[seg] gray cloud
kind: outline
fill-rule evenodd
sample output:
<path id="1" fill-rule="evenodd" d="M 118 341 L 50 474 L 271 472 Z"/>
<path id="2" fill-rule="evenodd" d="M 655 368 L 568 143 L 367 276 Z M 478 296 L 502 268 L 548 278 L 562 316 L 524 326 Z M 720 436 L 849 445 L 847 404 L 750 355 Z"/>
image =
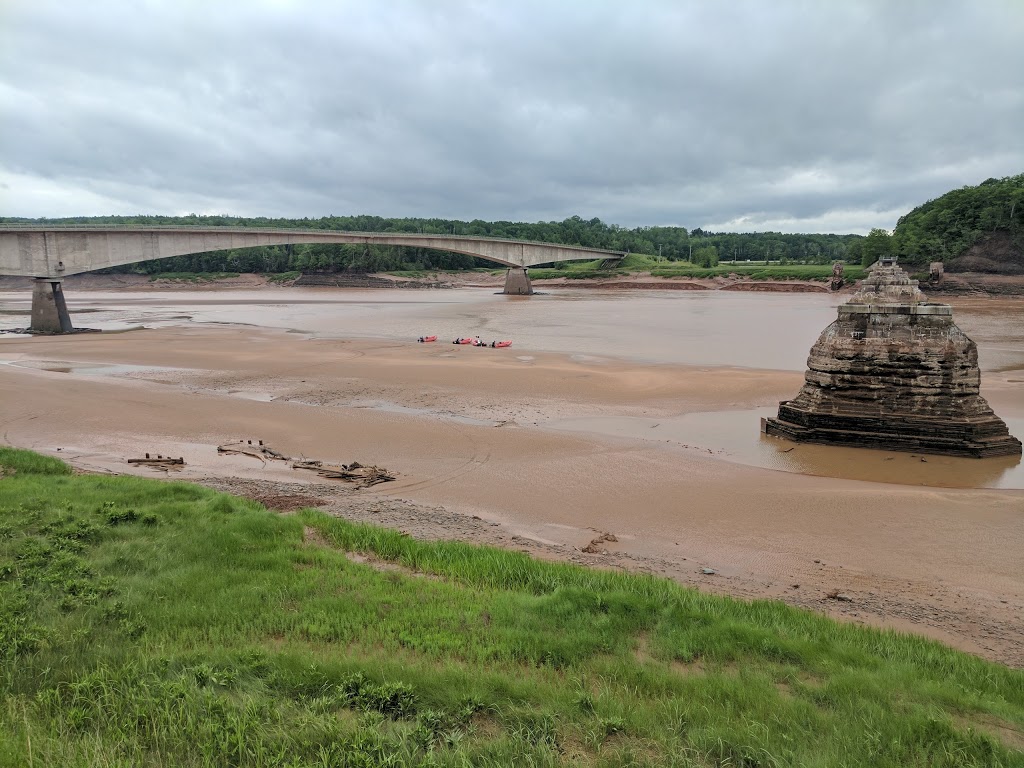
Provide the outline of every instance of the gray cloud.
<path id="1" fill-rule="evenodd" d="M 9 0 L 0 13 L 0 214 L 37 216 L 139 212 L 303 216 L 362 213 L 517 220 L 559 219 L 574 213 L 625 225 L 666 224 L 733 230 L 864 231 L 873 226 L 892 227 L 900 213 L 953 187 L 1024 171 L 1024 83 L 1024 6 L 1013 0 L 810 3 L 798 2 L 483 2 L 218 2 L 59 3 L 54 0 Z"/>

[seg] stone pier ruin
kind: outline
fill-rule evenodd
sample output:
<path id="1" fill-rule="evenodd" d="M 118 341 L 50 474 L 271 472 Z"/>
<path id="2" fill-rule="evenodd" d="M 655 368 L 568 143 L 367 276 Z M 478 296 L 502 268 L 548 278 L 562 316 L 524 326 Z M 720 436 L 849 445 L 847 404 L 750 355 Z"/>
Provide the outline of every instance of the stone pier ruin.
<path id="1" fill-rule="evenodd" d="M 795 398 L 781 403 L 777 418 L 762 419 L 763 432 L 796 441 L 881 449 L 976 457 L 1020 455 L 1023 447 L 979 394 L 980 374 L 976 344 L 954 324 L 950 305 L 927 302 L 918 285 L 891 257 L 875 263 L 850 300 L 838 308 L 838 319 L 825 330 L 811 349 L 804 384 Z"/>

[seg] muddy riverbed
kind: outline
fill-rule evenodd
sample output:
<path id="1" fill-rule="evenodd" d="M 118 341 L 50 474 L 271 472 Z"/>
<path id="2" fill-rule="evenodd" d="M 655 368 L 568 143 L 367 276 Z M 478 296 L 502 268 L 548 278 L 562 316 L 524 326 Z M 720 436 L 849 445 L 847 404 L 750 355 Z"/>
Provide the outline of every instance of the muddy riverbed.
<path id="1" fill-rule="evenodd" d="M 59 455 L 94 471 L 155 473 L 124 462 L 147 451 L 184 456 L 188 464 L 178 475 L 265 499 L 305 496 L 337 513 L 403 528 L 416 535 L 461 538 L 523 548 L 542 556 L 656 572 L 702 588 L 749 598 L 774 597 L 856 621 L 922 632 L 991 658 L 1024 667 L 1024 478 L 1018 461 L 954 459 L 788 444 L 758 434 L 759 417 L 798 390 L 808 349 L 842 299 L 828 294 L 759 294 L 726 292 L 562 290 L 531 298 L 497 296 L 489 289 L 364 291 L 298 288 L 251 291 L 108 292 L 68 294 L 75 322 L 112 332 L 71 337 L 0 337 L 0 440 Z M 1024 427 L 1024 300 L 956 299 L 956 322 L 979 343 L 984 394 L 1019 437 Z M 289 455 L 382 464 L 399 475 L 397 481 L 362 492 L 302 475 L 280 463 L 217 455 L 216 444 L 239 437 L 263 439 Z M 23 325 L 28 295 L 0 291 L 0 328 Z M 448 344 L 450 337 L 476 335 L 515 342 L 509 350 L 479 349 Z M 602 531 L 619 540 L 582 551 Z M 435 332 L 446 343 L 416 344 L 416 337 Z M 841 603 L 826 597 L 837 589 L 854 599 Z"/>

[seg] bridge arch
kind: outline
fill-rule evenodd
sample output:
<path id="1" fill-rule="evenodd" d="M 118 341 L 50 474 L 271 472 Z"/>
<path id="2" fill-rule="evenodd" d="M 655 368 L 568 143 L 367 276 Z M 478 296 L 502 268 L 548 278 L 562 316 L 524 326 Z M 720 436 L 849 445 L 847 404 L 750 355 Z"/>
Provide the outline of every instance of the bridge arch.
<path id="1" fill-rule="evenodd" d="M 550 243 L 455 235 L 349 232 L 331 230 L 172 226 L 126 227 L 85 226 L 52 227 L 0 225 L 0 275 L 36 277 L 32 307 L 32 329 L 40 332 L 63 333 L 74 330 L 65 303 L 61 282 L 64 277 L 91 271 L 183 255 L 249 247 L 322 243 L 385 245 L 419 247 L 470 255 L 508 267 L 504 293 L 523 295 L 533 294 L 526 268 L 539 264 L 584 259 L 615 259 L 626 255 L 621 252 Z"/>
<path id="2" fill-rule="evenodd" d="M 408 246 L 460 253 L 514 268 L 525 268 L 545 263 L 574 260 L 620 258 L 626 254 L 621 252 L 550 243 L 454 235 L 348 232 L 328 230 L 172 226 L 160 227 L 70 227 L 2 226 L 0 230 L 0 274 L 55 279 L 94 270 L 196 253 L 261 246 L 326 243 Z"/>

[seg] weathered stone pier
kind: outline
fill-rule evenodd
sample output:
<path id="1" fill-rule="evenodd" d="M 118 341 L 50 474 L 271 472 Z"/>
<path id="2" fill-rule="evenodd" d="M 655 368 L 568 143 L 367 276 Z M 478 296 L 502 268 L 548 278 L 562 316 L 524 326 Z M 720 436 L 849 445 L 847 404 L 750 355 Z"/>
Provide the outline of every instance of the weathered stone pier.
<path id="1" fill-rule="evenodd" d="M 972 457 L 1020 455 L 1023 447 L 979 394 L 980 382 L 977 347 L 954 323 L 951 305 L 927 302 L 918 285 L 891 258 L 877 261 L 849 301 L 838 308 L 838 319 L 825 330 L 811 349 L 804 384 L 795 398 L 781 403 L 777 418 L 762 419 L 762 431 L 796 441 Z"/>

